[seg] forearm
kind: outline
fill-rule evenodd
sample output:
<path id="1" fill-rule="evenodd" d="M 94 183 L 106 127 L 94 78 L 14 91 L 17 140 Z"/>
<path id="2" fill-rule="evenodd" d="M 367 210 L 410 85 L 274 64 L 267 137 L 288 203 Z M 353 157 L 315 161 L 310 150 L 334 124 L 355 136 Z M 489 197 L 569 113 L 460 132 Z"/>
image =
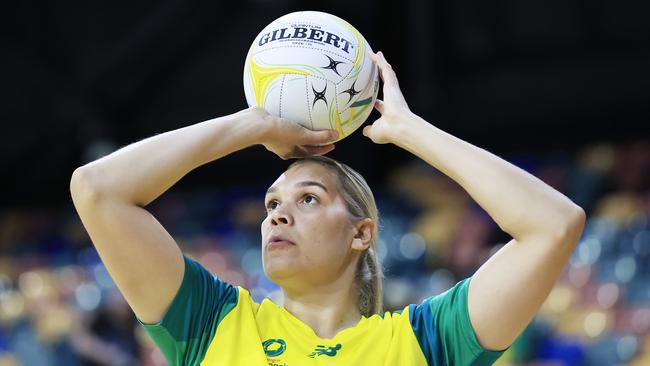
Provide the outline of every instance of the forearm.
<path id="1" fill-rule="evenodd" d="M 578 241 L 584 222 L 584 212 L 567 198 L 538 179 L 513 165 L 486 151 L 444 132 L 410 112 L 399 87 L 395 73 L 382 54 L 370 56 L 377 63 L 384 81 L 383 95 L 386 101 L 376 103 L 376 107 L 382 116 L 371 125 L 364 128 L 364 134 L 377 143 L 393 143 L 421 158 L 460 184 L 506 233 L 514 238 L 482 265 L 472 277 L 469 290 L 467 305 L 471 323 L 480 344 L 486 349 L 499 350 L 508 347 L 535 314 L 548 294 Z"/>
<path id="2" fill-rule="evenodd" d="M 86 189 L 92 189 L 95 194 L 108 195 L 135 204 L 143 206 L 154 200 L 189 172 L 199 166 L 256 143 L 262 132 L 253 122 L 247 110 L 238 113 L 210 120 L 154 136 L 127 146 L 78 169 L 74 175 L 80 175 Z"/>
<path id="3" fill-rule="evenodd" d="M 566 230 L 570 230 L 575 221 L 579 222 L 583 211 L 566 197 L 527 172 L 488 152 L 449 134 L 428 123 L 419 117 L 411 115 L 400 130 L 400 136 L 395 143 L 424 160 L 460 184 L 472 197 L 495 221 L 502 229 L 516 239 L 521 239 L 538 236 L 564 235 Z"/>

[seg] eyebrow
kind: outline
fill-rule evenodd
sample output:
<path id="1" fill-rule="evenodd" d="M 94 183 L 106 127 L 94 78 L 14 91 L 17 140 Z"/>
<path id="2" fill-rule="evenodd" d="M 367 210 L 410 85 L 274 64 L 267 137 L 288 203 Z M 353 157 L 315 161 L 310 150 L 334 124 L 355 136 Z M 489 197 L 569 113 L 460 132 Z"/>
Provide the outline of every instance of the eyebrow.
<path id="1" fill-rule="evenodd" d="M 323 184 L 316 181 L 302 181 L 295 184 L 296 187 L 300 187 L 315 186 L 319 187 L 324 190 L 324 191 L 329 193 L 328 189 L 327 189 Z M 272 186 L 267 190 L 266 194 L 269 194 L 277 191 L 276 187 Z"/>

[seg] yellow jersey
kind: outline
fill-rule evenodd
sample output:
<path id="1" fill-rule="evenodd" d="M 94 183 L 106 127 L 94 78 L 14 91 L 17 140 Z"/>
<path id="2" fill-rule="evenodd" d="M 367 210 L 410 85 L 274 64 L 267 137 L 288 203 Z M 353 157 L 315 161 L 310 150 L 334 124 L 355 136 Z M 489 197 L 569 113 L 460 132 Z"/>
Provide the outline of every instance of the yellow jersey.
<path id="1" fill-rule="evenodd" d="M 426 365 L 490 365 L 502 354 L 488 351 L 480 346 L 470 323 L 467 307 L 467 294 L 470 279 L 463 280 L 445 293 L 426 299 L 419 304 L 411 304 L 401 310 L 361 318 L 357 325 L 343 330 L 330 339 L 317 336 L 311 328 L 280 306 L 267 299 L 257 304 L 246 289 L 233 286 L 219 279 L 197 262 L 185 256 L 185 271 L 181 286 L 162 320 L 155 324 L 141 324 L 171 365 L 234 366 L 287 366 L 344 365 L 356 366 L 401 365 L 405 366 Z"/>

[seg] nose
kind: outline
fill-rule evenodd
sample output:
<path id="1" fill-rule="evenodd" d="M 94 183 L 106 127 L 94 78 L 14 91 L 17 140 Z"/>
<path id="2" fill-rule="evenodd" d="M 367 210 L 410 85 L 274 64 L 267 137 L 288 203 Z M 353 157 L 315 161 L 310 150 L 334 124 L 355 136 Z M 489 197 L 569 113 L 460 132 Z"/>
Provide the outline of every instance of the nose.
<path id="1" fill-rule="evenodd" d="M 293 224 L 292 223 L 292 219 L 290 215 L 284 211 L 278 208 L 271 213 L 270 221 L 272 226 L 287 225 Z"/>

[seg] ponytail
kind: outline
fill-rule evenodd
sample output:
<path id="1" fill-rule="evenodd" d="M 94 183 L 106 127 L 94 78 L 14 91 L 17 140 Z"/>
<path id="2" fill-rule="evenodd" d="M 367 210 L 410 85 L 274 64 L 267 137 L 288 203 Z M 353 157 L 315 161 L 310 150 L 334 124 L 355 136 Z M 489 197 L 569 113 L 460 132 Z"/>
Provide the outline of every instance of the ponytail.
<path id="1" fill-rule="evenodd" d="M 359 310 L 363 316 L 367 317 L 383 312 L 383 288 L 382 283 L 383 277 L 383 273 L 376 250 L 374 246 L 370 246 L 360 257 L 357 266 L 357 270 L 355 278 L 355 282 L 358 289 L 358 298 Z"/>

